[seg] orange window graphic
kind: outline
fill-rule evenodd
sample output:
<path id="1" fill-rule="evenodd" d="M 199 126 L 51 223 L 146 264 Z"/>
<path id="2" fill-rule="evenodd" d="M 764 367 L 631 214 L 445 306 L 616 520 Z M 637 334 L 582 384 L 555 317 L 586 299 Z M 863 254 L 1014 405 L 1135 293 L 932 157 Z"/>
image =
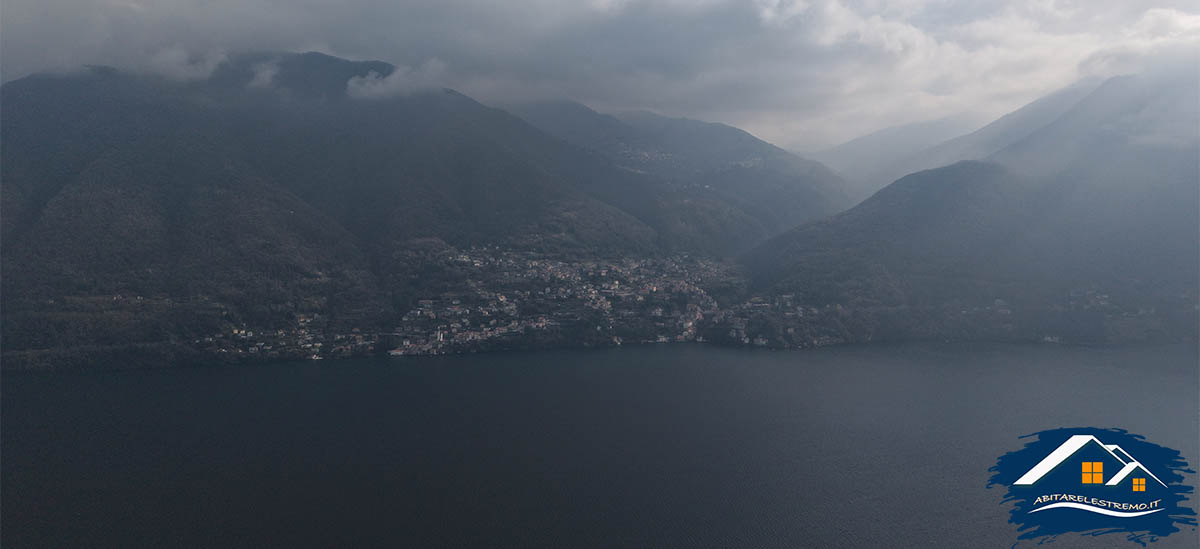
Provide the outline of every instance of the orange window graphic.
<path id="1" fill-rule="evenodd" d="M 1082 484 L 1103 484 L 1103 462 L 1082 462 Z"/>
<path id="2" fill-rule="evenodd" d="M 1146 489 L 1146 478 L 1133 478 L 1133 492 L 1144 492 Z"/>

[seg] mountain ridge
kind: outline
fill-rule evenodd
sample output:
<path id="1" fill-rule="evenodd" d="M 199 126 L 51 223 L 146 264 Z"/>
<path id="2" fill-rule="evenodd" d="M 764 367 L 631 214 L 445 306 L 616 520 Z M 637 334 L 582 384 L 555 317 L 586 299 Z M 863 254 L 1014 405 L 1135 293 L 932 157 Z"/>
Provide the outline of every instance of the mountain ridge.
<path id="1" fill-rule="evenodd" d="M 1200 127 L 1200 114 L 1187 102 L 1200 95 L 1200 77 L 1115 77 L 1104 82 L 1036 131 L 983 162 L 967 161 L 904 176 L 845 213 L 802 226 L 762 244 L 744 256 L 754 290 L 764 295 L 788 295 L 804 307 L 845 309 L 843 340 L 915 337 L 1017 337 L 1101 341 L 1130 338 L 1193 339 L 1200 267 L 1200 239 L 1196 238 L 1200 197 L 1200 136 L 1186 129 Z M 1140 135 L 1161 135 L 1165 122 L 1180 129 L 1172 139 L 1145 140 Z M 898 319 L 906 315 L 925 319 L 916 324 Z M 788 336 L 776 333 L 773 339 L 788 342 Z"/>
<path id="2" fill-rule="evenodd" d="M 208 80 L 183 82 L 107 69 L 22 79 L 0 86 L 0 134 L 5 144 L 0 172 L 1 326 L 5 368 L 88 367 L 102 363 L 153 365 L 394 353 L 405 355 L 646 341 L 693 341 L 785 347 L 903 339 L 986 339 L 1091 342 L 1193 339 L 1200 251 L 1197 241 L 1197 138 L 1187 128 L 1197 109 L 1176 103 L 1199 94 L 1197 78 L 1128 78 L 1108 81 L 1029 135 L 982 161 L 967 161 L 905 175 L 856 206 L 839 212 L 838 179 L 828 169 L 727 126 L 640 113 L 611 116 L 565 101 L 515 113 L 490 107 L 447 88 L 406 89 L 392 97 L 351 98 L 348 81 L 387 69 L 372 62 L 344 62 L 318 53 L 288 57 L 235 55 Z"/>
<path id="3" fill-rule="evenodd" d="M 420 301 L 455 294 L 474 295 L 490 304 L 497 298 L 479 284 L 514 285 L 517 261 L 565 260 L 574 265 L 632 257 L 718 256 L 770 235 L 754 210 L 729 197 L 622 168 L 602 155 L 547 134 L 514 115 L 445 88 L 406 89 L 391 97 L 354 98 L 347 92 L 350 80 L 396 70 L 381 62 L 350 62 L 322 54 L 234 54 L 207 79 L 184 81 L 99 67 L 68 75 L 35 75 L 0 86 L 0 130 L 5 144 L 0 199 L 4 350 L 15 364 L 64 359 L 62 349 L 154 348 L 166 353 L 211 343 L 222 332 L 286 333 L 289 357 L 298 354 L 310 329 L 353 339 L 351 329 L 383 334 Z M 560 313 L 558 340 L 590 319 L 583 301 Z M 496 272 L 465 269 L 460 258 L 469 250 L 485 250 Z M 545 325 L 518 312 L 514 322 Z M 354 346 L 362 352 L 381 341 Z"/>
<path id="4" fill-rule="evenodd" d="M 735 252 L 744 250 L 746 240 L 770 237 L 803 222 L 834 213 L 851 205 L 842 180 L 826 167 L 765 142 L 740 129 L 722 124 L 662 116 L 648 111 L 631 111 L 603 114 L 566 99 L 509 106 L 512 111 L 532 124 L 577 146 L 596 153 L 631 171 L 652 176 L 690 200 L 701 197 L 732 207 L 760 227 L 755 233 L 731 236 L 721 248 Z"/>

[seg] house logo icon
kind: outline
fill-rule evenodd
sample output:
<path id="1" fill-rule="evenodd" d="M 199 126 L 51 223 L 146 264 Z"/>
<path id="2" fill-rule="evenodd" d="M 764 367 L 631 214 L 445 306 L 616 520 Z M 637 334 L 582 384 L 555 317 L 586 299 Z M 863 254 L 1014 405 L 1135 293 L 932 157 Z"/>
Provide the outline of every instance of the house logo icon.
<path id="1" fill-rule="evenodd" d="M 1050 538 L 1070 532 L 1094 535 L 1124 533 L 1133 541 L 1144 544 L 1186 529 L 1196 536 L 1196 513 L 1186 502 L 1194 489 L 1184 481 L 1187 474 L 1194 474 L 1178 451 L 1153 444 L 1141 436 L 1117 429 L 1076 428 L 1050 430 L 1023 437 L 1030 440 L 1023 449 L 1003 455 L 993 468 L 988 487 L 1007 486 L 1003 503 L 1010 504 L 1009 522 L 1018 525 L 1019 539 Z"/>
<path id="2" fill-rule="evenodd" d="M 1059 476 L 1072 475 L 1079 480 L 1080 488 L 1091 488 L 1104 487 L 1104 491 L 1092 490 L 1086 491 L 1111 496 L 1119 496 L 1125 493 L 1139 496 L 1158 492 L 1158 487 L 1167 488 L 1166 484 L 1126 451 L 1116 444 L 1105 444 L 1093 435 L 1073 435 L 1015 482 L 1016 486 L 1033 486 L 1056 471 L 1064 469 Z M 1127 503 L 1083 498 L 1082 502 L 1073 499 L 1068 501 L 1055 501 L 1029 511 L 1036 512 L 1059 508 L 1077 509 L 1117 517 L 1135 517 L 1163 511 L 1154 500 L 1132 505 L 1132 510 L 1124 505 L 1118 505 L 1114 508 L 1095 504 L 1101 501 L 1105 503 Z"/>

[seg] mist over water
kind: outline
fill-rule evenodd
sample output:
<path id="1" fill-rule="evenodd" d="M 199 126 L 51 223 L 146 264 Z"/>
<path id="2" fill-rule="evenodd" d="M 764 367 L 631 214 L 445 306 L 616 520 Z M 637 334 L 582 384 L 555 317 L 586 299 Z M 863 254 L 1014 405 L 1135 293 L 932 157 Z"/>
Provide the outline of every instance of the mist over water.
<path id="1" fill-rule="evenodd" d="M 1059 427 L 1116 427 L 1140 434 L 1198 463 L 1197 348 L 1193 345 L 1091 348 L 1056 346 L 915 344 L 832 348 L 806 352 L 747 351 L 685 345 L 392 360 L 323 361 L 240 368 L 6 376 L 3 386 L 4 546 L 396 546 L 559 546 L 882 547 L 886 546 L 1007 547 L 1017 540 L 999 489 L 984 488 L 997 457 L 1022 446 L 1021 435 Z M 1128 547 L 1123 535 L 1087 536 L 1059 536 L 1054 547 Z M 1198 536 L 1193 528 L 1158 541 L 1153 547 L 1194 547 Z"/>

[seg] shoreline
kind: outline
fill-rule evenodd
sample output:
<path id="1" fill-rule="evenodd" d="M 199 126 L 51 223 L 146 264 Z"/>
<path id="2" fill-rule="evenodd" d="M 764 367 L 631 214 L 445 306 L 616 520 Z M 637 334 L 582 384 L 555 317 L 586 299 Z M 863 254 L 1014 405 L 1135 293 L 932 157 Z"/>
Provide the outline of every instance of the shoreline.
<path id="1" fill-rule="evenodd" d="M 961 339 L 924 338 L 914 339 L 839 342 L 808 347 L 780 347 L 734 344 L 706 341 L 635 342 L 619 344 L 589 345 L 585 344 L 516 347 L 409 355 L 390 355 L 386 352 L 322 358 L 288 357 L 271 358 L 211 356 L 183 346 L 138 345 L 139 349 L 131 350 L 128 345 L 99 348 L 26 351 L 4 351 L 0 356 L 0 372 L 8 376 L 12 374 L 110 372 L 240 367 L 308 363 L 383 360 L 398 363 L 417 363 L 445 357 L 481 356 L 511 356 L 516 354 L 564 351 L 610 351 L 624 348 L 637 349 L 676 347 L 702 347 L 717 351 L 752 351 L 778 353 L 803 352 L 831 349 L 876 349 L 890 347 L 925 346 L 1018 346 L 1072 349 L 1102 349 L 1153 348 L 1183 345 L 1200 346 L 1200 339 L 1178 340 L 1083 342 L 1066 342 L 1020 339 Z M 38 367 L 37 363 L 65 356 L 73 355 L 58 365 Z M 77 355 L 84 352 L 108 355 L 101 359 L 81 360 Z M 17 366 L 11 366 L 14 360 L 25 362 Z M 126 365 L 113 366 L 118 360 Z M 29 354 L 41 355 L 37 357 L 20 356 Z"/>

